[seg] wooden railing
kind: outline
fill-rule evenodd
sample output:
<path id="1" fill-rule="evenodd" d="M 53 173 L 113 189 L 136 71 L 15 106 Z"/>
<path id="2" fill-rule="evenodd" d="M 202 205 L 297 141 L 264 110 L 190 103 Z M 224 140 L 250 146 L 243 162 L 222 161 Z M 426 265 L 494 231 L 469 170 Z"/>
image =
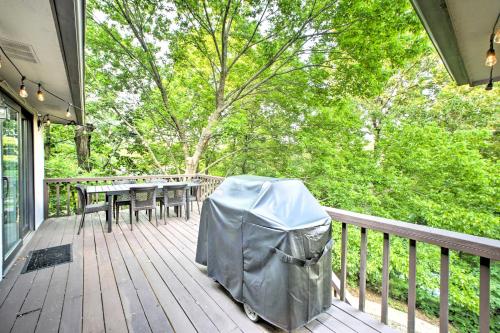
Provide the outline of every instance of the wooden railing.
<path id="1" fill-rule="evenodd" d="M 334 286 L 338 291 L 341 300 L 346 301 L 347 288 L 347 270 L 348 226 L 358 227 L 360 231 L 360 240 L 359 301 L 358 307 L 361 312 L 365 309 L 367 259 L 367 236 L 368 230 L 383 233 L 381 322 L 388 324 L 389 275 L 390 237 L 395 236 L 409 239 L 408 306 L 408 332 L 415 332 L 416 280 L 417 242 L 435 245 L 441 248 L 440 269 L 440 333 L 448 332 L 449 280 L 449 251 L 454 250 L 480 257 L 480 275 L 479 279 L 480 287 L 479 301 L 480 305 L 479 322 L 479 332 L 484 333 L 489 332 L 490 324 L 490 261 L 500 261 L 500 241 L 488 238 L 480 237 L 414 224 L 325 207 L 326 212 L 331 216 L 333 223 L 341 223 L 341 269 L 339 281 L 332 281 Z"/>
<path id="2" fill-rule="evenodd" d="M 65 216 L 73 214 L 78 210 L 78 201 L 75 186 L 80 184 L 87 185 L 101 185 L 110 184 L 115 180 L 134 180 L 139 183 L 147 182 L 153 179 L 163 179 L 170 182 L 185 181 L 189 181 L 192 179 L 197 178 L 202 180 L 200 190 L 202 200 L 211 193 L 223 181 L 224 177 L 219 177 L 200 174 L 190 175 L 179 174 L 177 175 L 151 175 L 129 176 L 97 177 L 75 178 L 49 178 L 44 180 L 44 218 Z"/>
<path id="3" fill-rule="evenodd" d="M 489 332 L 490 322 L 489 312 L 490 302 L 490 262 L 500 260 L 500 241 L 414 224 L 325 207 L 326 212 L 331 216 L 333 223 L 341 223 L 341 270 L 339 279 L 335 274 L 332 283 L 333 288 L 337 291 L 341 300 L 347 301 L 347 268 L 348 226 L 359 228 L 360 233 L 359 292 L 358 309 L 365 311 L 367 263 L 367 250 L 368 230 L 383 234 L 381 321 L 388 324 L 390 238 L 394 236 L 409 239 L 408 306 L 408 332 L 415 332 L 416 285 L 417 241 L 441 247 L 440 270 L 440 333 L 448 332 L 449 282 L 449 251 L 452 250 L 480 257 L 480 307 L 479 332 L 484 333 Z M 188 181 L 194 178 L 202 179 L 201 195 L 203 199 L 210 194 L 225 178 L 205 175 L 149 175 L 145 176 L 127 176 L 109 177 L 45 179 L 44 200 L 46 217 L 68 215 L 74 213 L 77 208 L 77 201 L 74 187 L 78 184 L 110 184 L 113 180 L 130 179 L 139 182 L 146 182 L 152 179 L 164 179 L 168 181 Z"/>

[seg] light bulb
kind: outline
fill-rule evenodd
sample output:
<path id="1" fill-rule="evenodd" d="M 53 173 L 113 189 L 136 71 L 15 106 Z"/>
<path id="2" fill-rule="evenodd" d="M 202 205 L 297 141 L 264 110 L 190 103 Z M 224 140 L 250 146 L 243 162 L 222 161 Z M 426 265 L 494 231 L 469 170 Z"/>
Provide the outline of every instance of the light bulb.
<path id="1" fill-rule="evenodd" d="M 68 119 L 71 115 L 70 111 L 69 110 L 69 106 L 66 112 L 66 117 L 68 117 Z"/>
<path id="2" fill-rule="evenodd" d="M 51 126 L 49 125 L 51 124 L 50 119 L 49 120 L 48 118 L 46 122 L 47 126 Z"/>
<path id="3" fill-rule="evenodd" d="M 41 89 L 41 85 L 39 84 L 38 86 L 37 97 L 40 102 L 43 102 L 45 98 L 44 97 L 43 91 Z"/>
<path id="4" fill-rule="evenodd" d="M 24 84 L 24 78 L 25 80 L 24 76 L 21 81 L 20 90 L 19 89 L 19 94 L 22 98 L 26 98 L 28 97 L 28 93 Z"/>
<path id="5" fill-rule="evenodd" d="M 496 33 L 495 31 L 494 41 L 495 43 L 500 44 L 500 28 L 497 28 Z"/>
<path id="6" fill-rule="evenodd" d="M 487 51 L 485 65 L 489 67 L 491 67 L 495 65 L 497 61 L 495 51 L 493 48 L 491 48 Z"/>

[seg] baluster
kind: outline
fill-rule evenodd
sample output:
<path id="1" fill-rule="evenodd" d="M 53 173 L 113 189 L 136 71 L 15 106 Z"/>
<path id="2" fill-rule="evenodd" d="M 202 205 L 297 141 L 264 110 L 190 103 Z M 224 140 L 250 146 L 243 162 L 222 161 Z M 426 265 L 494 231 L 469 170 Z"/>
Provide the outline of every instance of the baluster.
<path id="1" fill-rule="evenodd" d="M 489 321 L 490 313 L 489 315 L 490 281 L 490 258 L 480 257 L 480 305 L 480 319 L 479 317 L 480 325 L 480 333 L 485 333 L 489 332 Z"/>
<path id="2" fill-rule="evenodd" d="M 47 219 L 49 216 L 49 206 L 50 194 L 49 196 L 50 191 L 50 187 L 49 183 L 45 182 L 44 183 L 44 219 Z"/>
<path id="3" fill-rule="evenodd" d="M 66 188 L 67 195 L 67 199 L 66 206 L 67 216 L 69 216 L 71 212 L 70 211 L 71 192 L 70 184 L 71 183 L 67 183 Z"/>
<path id="4" fill-rule="evenodd" d="M 74 192 L 72 192 L 73 197 L 74 196 L 75 201 L 76 205 L 75 203 L 76 212 L 74 212 L 78 215 L 80 211 L 80 201 L 77 194 Z M 79 185 L 77 184 L 79 183 L 75 184 L 75 185 Z"/>
<path id="5" fill-rule="evenodd" d="M 390 247 L 390 243 L 389 234 L 385 233 L 384 232 L 383 249 L 383 258 L 382 281 L 382 299 L 381 316 L 381 320 L 384 324 L 388 324 L 388 307 L 389 285 L 389 263 Z"/>
<path id="6" fill-rule="evenodd" d="M 449 249 L 441 247 L 440 273 L 440 333 L 448 333 L 448 316 L 449 312 L 448 310 L 449 288 Z"/>
<path id="7" fill-rule="evenodd" d="M 56 186 L 56 213 L 58 218 L 60 215 L 60 183 L 57 183 Z"/>
<path id="8" fill-rule="evenodd" d="M 366 284 L 367 259 L 367 232 L 366 228 L 361 228 L 360 254 L 360 261 L 359 284 L 359 310 L 364 312 L 365 308 L 365 304 Z"/>
<path id="9" fill-rule="evenodd" d="M 408 327 L 407 331 L 410 333 L 415 333 L 415 317 L 416 295 L 416 252 L 417 250 L 416 245 L 416 241 L 410 238 L 409 243 L 409 267 L 408 290 Z"/>
<path id="10" fill-rule="evenodd" d="M 341 250 L 341 265 L 340 288 L 340 299 L 341 301 L 345 301 L 345 294 L 347 274 L 347 224 L 342 222 Z"/>

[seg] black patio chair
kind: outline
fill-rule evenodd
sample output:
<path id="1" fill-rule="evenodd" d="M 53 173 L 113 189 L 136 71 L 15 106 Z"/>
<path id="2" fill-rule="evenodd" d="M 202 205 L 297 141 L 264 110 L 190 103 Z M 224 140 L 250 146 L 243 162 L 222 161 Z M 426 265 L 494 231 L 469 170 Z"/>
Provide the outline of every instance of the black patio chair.
<path id="1" fill-rule="evenodd" d="M 194 179 L 190 182 L 192 183 L 189 190 L 189 194 L 188 198 L 190 205 L 191 211 L 193 211 L 193 207 L 192 202 L 196 201 L 197 204 L 198 214 L 200 214 L 200 207 L 199 203 L 201 194 L 201 184 L 202 180 L 200 179 Z"/>
<path id="2" fill-rule="evenodd" d="M 182 217 L 182 206 L 186 207 L 186 192 L 188 185 L 184 184 L 182 185 L 170 185 L 163 188 L 163 196 L 158 198 L 158 200 L 160 203 L 160 215 L 165 207 L 165 216 L 162 215 L 166 223 L 166 218 L 169 214 L 169 207 L 175 207 L 177 217 Z"/>
<path id="3" fill-rule="evenodd" d="M 138 212 L 146 210 L 149 214 L 149 220 L 151 223 L 152 217 L 152 210 L 155 214 L 156 223 L 156 227 L 158 225 L 158 221 L 156 211 L 156 194 L 158 187 L 156 186 L 142 186 L 140 187 L 131 187 L 129 192 L 131 200 L 131 203 L 129 207 L 130 226 L 132 231 L 133 225 L 133 213 L 135 213 L 136 221 L 138 221 Z"/>
<path id="4" fill-rule="evenodd" d="M 88 198 L 87 194 L 86 187 L 82 185 L 77 185 L 76 187 L 79 199 L 79 203 L 81 210 L 82 215 L 77 234 L 79 235 L 84 223 L 86 214 L 98 212 L 103 211 L 108 211 L 110 205 L 108 202 L 102 203 L 96 203 L 88 204 Z"/>
<path id="5" fill-rule="evenodd" d="M 114 210 L 115 214 L 116 222 L 118 225 L 119 217 L 119 211 L 121 206 L 130 206 L 130 194 L 125 194 L 121 195 L 118 195 L 114 196 Z M 134 180 L 116 180 L 111 182 L 114 185 L 134 184 L 137 182 Z"/>

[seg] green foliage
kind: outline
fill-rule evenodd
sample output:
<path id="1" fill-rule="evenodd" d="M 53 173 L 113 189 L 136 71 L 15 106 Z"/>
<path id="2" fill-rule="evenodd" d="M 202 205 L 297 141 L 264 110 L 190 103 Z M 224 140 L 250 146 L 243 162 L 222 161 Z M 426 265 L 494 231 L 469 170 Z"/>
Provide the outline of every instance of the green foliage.
<path id="1" fill-rule="evenodd" d="M 217 175 L 251 174 L 300 178 L 324 205 L 497 239 L 500 234 L 498 180 L 499 143 L 497 134 L 500 94 L 498 87 L 487 93 L 481 88 L 458 87 L 450 80 L 408 1 L 314 1 L 317 7 L 325 6 L 326 10 L 313 19 L 310 27 L 324 32 L 306 46 L 296 41 L 280 60 L 263 72 L 262 84 L 233 103 L 219 115 L 201 156 L 197 170 Z M 220 67 L 212 37 L 204 29 L 196 29 L 188 12 L 205 13 L 199 2 L 136 1 L 134 6 L 145 5 L 137 14 L 153 54 L 144 53 L 114 2 L 93 0 L 89 4 L 86 51 L 87 118 L 94 126 L 91 154 L 92 175 L 146 174 L 184 172 L 186 148 L 192 153 L 218 103 L 216 91 Z M 226 82 L 227 98 L 267 63 L 314 6 L 310 1 L 271 1 L 273 13 L 264 27 L 258 28 L 258 19 L 266 9 L 266 1 L 245 2 L 236 10 L 229 40 L 228 61 L 232 61 L 255 32 L 262 41 L 242 55 L 230 70 Z M 450 320 L 457 330 L 464 332 L 478 331 L 478 258 L 451 251 L 450 260 Z M 439 316 L 439 247 L 418 243 L 417 286 L 417 307 L 431 316 Z M 71 177 L 83 174 L 77 167 L 72 128 L 52 125 L 46 177 Z M 408 241 L 391 237 L 390 293 L 392 298 L 403 301 L 407 300 Z M 367 284 L 372 291 L 379 292 L 381 287 L 382 235 L 371 231 L 368 236 Z M 492 331 L 500 331 L 500 267 L 495 262 L 492 266 L 491 291 Z M 359 230 L 349 228 L 348 282 L 355 286 L 359 270 Z M 146 65 L 154 57 L 168 97 L 167 104 Z M 225 3 L 219 1 L 209 1 L 211 22 L 220 22 Z M 334 270 L 339 271 L 340 228 L 334 223 Z M 182 141 L 172 123 L 173 113 L 185 136 Z M 221 26 L 216 26 L 218 44 Z"/>

